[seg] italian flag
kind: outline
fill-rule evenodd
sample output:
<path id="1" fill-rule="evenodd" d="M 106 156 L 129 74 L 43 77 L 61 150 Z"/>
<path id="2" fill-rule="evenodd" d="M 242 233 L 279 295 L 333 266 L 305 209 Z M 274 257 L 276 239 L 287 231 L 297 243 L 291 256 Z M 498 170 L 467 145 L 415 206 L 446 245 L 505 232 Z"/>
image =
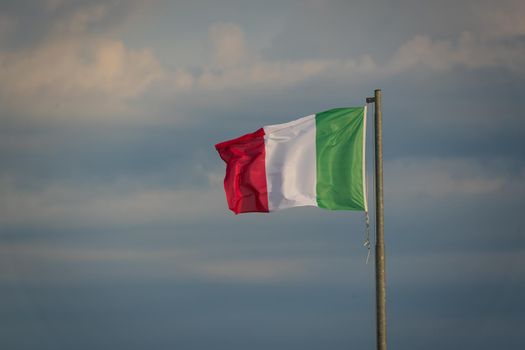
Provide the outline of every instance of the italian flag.
<path id="1" fill-rule="evenodd" d="M 353 108 L 338 108 L 311 115 L 283 124 L 265 126 L 252 133 L 214 145 L 220 156 L 226 163 L 226 172 L 224 186 L 229 208 L 236 214 L 250 212 L 269 212 L 299 206 L 315 206 L 331 210 L 367 210 L 367 204 L 365 186 L 365 154 L 366 106 Z"/>

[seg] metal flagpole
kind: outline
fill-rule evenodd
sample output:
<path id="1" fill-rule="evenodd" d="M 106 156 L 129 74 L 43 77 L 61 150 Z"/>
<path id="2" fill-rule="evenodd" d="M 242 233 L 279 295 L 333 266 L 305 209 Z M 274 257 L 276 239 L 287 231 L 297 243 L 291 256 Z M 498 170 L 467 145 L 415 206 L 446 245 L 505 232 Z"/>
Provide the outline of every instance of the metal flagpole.
<path id="1" fill-rule="evenodd" d="M 382 147 L 382 124 L 381 101 L 381 90 L 377 88 L 374 92 L 374 97 L 367 98 L 366 102 L 375 104 L 374 112 L 375 132 L 375 190 L 376 196 L 375 200 L 376 208 L 376 234 L 375 257 L 376 283 L 376 328 L 377 350 L 387 350 L 386 317 L 386 292 L 385 269 L 384 221 L 383 212 L 384 212 L 383 195 L 383 170 Z"/>

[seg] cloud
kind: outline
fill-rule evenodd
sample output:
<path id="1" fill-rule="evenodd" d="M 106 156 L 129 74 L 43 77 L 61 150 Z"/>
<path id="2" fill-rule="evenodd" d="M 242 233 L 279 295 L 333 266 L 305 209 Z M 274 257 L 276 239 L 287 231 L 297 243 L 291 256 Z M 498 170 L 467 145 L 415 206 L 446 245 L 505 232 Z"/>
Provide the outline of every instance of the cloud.
<path id="1" fill-rule="evenodd" d="M 6 263 L 0 265 L 0 280 L 15 280 L 61 277 L 62 272 L 53 271 L 53 267 L 64 264 L 84 271 L 95 270 L 97 276 L 119 276 L 126 279 L 141 278 L 191 280 L 236 283 L 298 283 L 312 281 L 332 283 L 341 283 L 340 277 L 350 275 L 363 282 L 371 271 L 365 264 L 364 255 L 338 254 L 312 256 L 305 251 L 295 251 L 288 248 L 278 254 L 270 254 L 275 248 L 267 248 L 262 255 L 250 257 L 245 253 L 253 251 L 253 244 L 229 245 L 214 241 L 182 246 L 175 244 L 152 248 L 145 245 L 130 245 L 130 240 L 120 240 L 118 246 L 107 246 L 107 240 L 102 240 L 102 247 L 92 241 L 88 244 L 74 244 L 57 241 L 52 244 L 44 240 L 29 243 L 21 242 L 0 242 L 0 253 Z M 464 287 L 479 283 L 518 285 L 522 280 L 518 262 L 525 256 L 525 250 L 457 251 L 432 252 L 424 251 L 406 252 L 402 254 L 392 252 L 389 258 L 392 266 L 390 273 L 393 287 L 397 290 L 402 289 L 418 290 L 448 285 Z M 89 278 L 90 273 L 83 273 L 82 278 Z M 293 244 L 303 247 L 305 242 Z M 510 270 L 506 266 L 516 266 Z M 172 238 L 177 233 L 171 233 Z"/>
<path id="2" fill-rule="evenodd" d="M 210 27 L 210 36 L 213 48 L 213 60 L 221 67 L 226 67 L 238 65 L 247 58 L 248 53 L 245 44 L 244 33 L 238 25 L 231 23 L 216 23 Z"/>
<path id="3" fill-rule="evenodd" d="M 240 26 L 234 23 L 216 23 L 211 25 L 209 33 L 211 45 L 208 55 L 210 59 L 208 64 L 204 64 L 198 69 L 198 73 L 191 73 L 189 69 L 181 67 L 174 72 L 173 80 L 177 88 L 199 90 L 210 90 L 233 89 L 238 90 L 246 88 L 284 88 L 299 84 L 311 78 L 322 76 L 327 73 L 338 71 L 349 72 L 369 72 L 375 65 L 368 55 L 355 60 L 306 59 L 302 60 L 266 60 L 258 52 L 248 49 L 245 42 L 245 35 Z"/>
<path id="4" fill-rule="evenodd" d="M 112 14 L 110 5 L 97 4 L 83 7 L 55 19 L 46 35 L 33 46 L 0 50 L 0 99 L 7 111 L 38 116 L 60 116 L 70 118 L 86 114 L 107 118 L 123 115 L 130 117 L 135 111 L 132 106 L 140 108 L 163 108 L 158 106 L 175 101 L 176 107 L 170 106 L 170 116 L 176 115 L 179 107 L 193 98 L 201 100 L 209 93 L 253 93 L 261 90 L 272 91 L 290 88 L 316 80 L 339 82 L 348 81 L 359 82 L 391 79 L 422 67 L 436 73 L 461 68 L 472 70 L 487 68 L 503 68 L 513 72 L 524 73 L 525 67 L 522 58 L 525 54 L 525 49 L 515 37 L 523 31 L 517 21 L 510 29 L 501 30 L 500 34 L 491 36 L 484 32 L 476 33 L 466 31 L 451 39 L 435 39 L 431 35 L 419 34 L 407 40 L 385 60 L 368 54 L 335 58 L 319 58 L 305 56 L 300 59 L 272 59 L 261 55 L 265 48 L 247 44 L 251 40 L 237 23 L 221 22 L 209 25 L 209 46 L 202 63 L 195 66 L 183 66 L 164 67 L 150 48 L 129 48 L 117 34 L 104 27 L 100 30 L 93 30 L 98 24 L 108 22 Z M 134 103 L 149 93 L 157 103 L 151 106 Z M 0 17 L 0 27 L 16 28 L 14 19 Z M 52 11 L 63 6 L 61 1 L 48 3 Z M 497 17 L 486 19 L 487 23 L 501 20 Z M 523 6 L 516 4 L 518 13 Z"/>
<path id="5" fill-rule="evenodd" d="M 316 58 L 309 58 L 290 60 L 266 59 L 256 50 L 247 48 L 245 35 L 241 27 L 234 23 L 215 23 L 210 28 L 211 49 L 208 51 L 209 63 L 201 66 L 193 72 L 185 67 L 179 67 L 174 73 L 172 78 L 176 87 L 182 90 L 201 91 L 225 89 L 229 90 L 256 89 L 278 89 L 296 86 L 312 79 L 328 79 L 338 82 L 351 78 L 355 81 L 387 79 L 410 72 L 422 67 L 436 73 L 452 70 L 459 67 L 471 70 L 486 68 L 503 68 L 513 72 L 524 73 L 525 67 L 522 58 L 525 54 L 525 48 L 514 40 L 495 39 L 481 34 L 476 34 L 466 31 L 461 33 L 454 39 L 435 39 L 428 35 L 416 35 L 404 42 L 388 59 L 379 60 L 367 54 L 358 57 L 334 59 Z"/>
<path id="6" fill-rule="evenodd" d="M 285 259 L 277 259 L 242 259 L 196 263 L 193 267 L 193 273 L 210 280 L 236 282 L 268 282 L 285 281 L 291 278 L 304 278 L 307 271 L 305 262 L 300 260 L 291 258 Z"/>
<path id="7" fill-rule="evenodd" d="M 17 227 L 97 227 L 105 225 L 123 227 L 148 223 L 178 223 L 196 220 L 204 216 L 211 217 L 215 214 L 225 212 L 224 195 L 220 186 L 195 188 L 175 189 L 168 189 L 160 187 L 145 187 L 140 184 L 129 182 L 124 180 L 116 183 L 89 186 L 53 184 L 38 190 L 26 190 L 17 188 L 13 181 L 6 177 L 0 181 L 0 191 L 1 195 L 0 206 L 1 217 L 0 224 L 4 226 Z"/>
<path id="8" fill-rule="evenodd" d="M 525 3 L 520 0 L 506 0 L 502 1 L 499 1 L 496 6 L 492 1 L 475 2 L 470 10 L 478 17 L 483 25 L 482 35 L 489 38 L 500 38 L 519 37 L 525 35 L 525 25 L 523 18 L 525 15 Z"/>
<path id="9" fill-rule="evenodd" d="M 264 256 L 248 257 L 241 254 L 251 246 L 226 245 L 214 242 L 196 244 L 190 247 L 173 245 L 152 249 L 144 246 L 131 246 L 125 241 L 115 247 L 86 245 L 68 244 L 61 242 L 49 243 L 45 241 L 27 243 L 23 242 L 0 242 L 0 252 L 3 259 L 9 263 L 0 265 L 0 280 L 23 280 L 28 279 L 62 277 L 63 270 L 58 273 L 53 268 L 59 264 L 66 264 L 77 269 L 96 271 L 97 276 L 114 276 L 116 272 L 121 278 L 132 279 L 138 277 L 142 279 L 159 278 L 177 280 L 192 280 L 235 283 L 291 283 L 318 280 L 334 283 L 340 282 L 337 278 L 350 272 L 356 277 L 365 278 L 364 260 L 362 256 L 347 256 L 313 257 L 300 252 L 289 251 L 284 255 L 267 254 Z M 90 273 L 84 273 L 83 278 L 89 277 Z"/>
<path id="10" fill-rule="evenodd" d="M 93 32 L 89 28 L 96 25 L 108 16 L 106 5 L 99 5 L 79 9 L 68 16 L 56 20 L 48 34 L 34 46 L 0 50 L 0 100 L 8 110 L 40 116 L 71 116 L 88 111 L 92 115 L 109 115 L 127 111 L 129 106 L 128 101 L 141 95 L 155 81 L 163 76 L 163 69 L 150 49 L 129 49 L 122 41 L 104 33 Z"/>
<path id="11" fill-rule="evenodd" d="M 456 43 L 450 40 L 433 40 L 428 36 L 422 35 L 418 35 L 409 40 L 400 47 L 387 65 L 387 70 L 391 73 L 400 73 L 415 67 L 422 66 L 438 71 L 449 70 L 459 66 L 471 69 L 503 67 L 511 71 L 523 73 L 525 68 L 522 58 L 525 54 L 525 48 L 517 43 L 494 42 L 482 39 L 468 32 L 462 32 Z"/>
<path id="12" fill-rule="evenodd" d="M 514 162 L 501 159 L 488 159 L 480 160 L 473 158 L 464 158 L 460 157 L 444 158 L 412 157 L 388 161 L 385 165 L 385 171 L 389 180 L 386 187 L 389 195 L 405 199 L 422 198 L 443 199 L 461 198 L 477 196 L 493 196 L 499 194 L 504 194 L 516 196 L 522 195 L 525 191 L 525 168 L 517 172 L 511 170 Z"/>

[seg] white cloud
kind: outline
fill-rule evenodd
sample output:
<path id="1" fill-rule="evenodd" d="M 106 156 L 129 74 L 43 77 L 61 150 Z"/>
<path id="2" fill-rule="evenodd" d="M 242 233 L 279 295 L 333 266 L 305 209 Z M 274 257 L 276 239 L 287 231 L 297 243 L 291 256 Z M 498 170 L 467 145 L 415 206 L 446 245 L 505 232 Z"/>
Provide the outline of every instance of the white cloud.
<path id="1" fill-rule="evenodd" d="M 42 41 L 31 47 L 0 51 L 0 99 L 5 109 L 36 116 L 62 116 L 70 118 L 83 114 L 105 117 L 131 114 L 133 102 L 149 90 L 163 99 L 184 103 L 188 92 L 200 99 L 199 93 L 214 92 L 242 92 L 259 89 L 276 90 L 297 86 L 311 79 L 328 79 L 340 82 L 350 79 L 354 82 L 388 79 L 421 67 L 437 73 L 457 68 L 475 69 L 486 68 L 503 68 L 520 73 L 525 72 L 525 49 L 514 40 L 525 32 L 520 15 L 525 9 L 518 1 L 511 4 L 491 13 L 485 11 L 478 15 L 488 28 L 492 25 L 496 29 L 459 33 L 457 38 L 439 39 L 423 34 L 407 39 L 389 58 L 381 59 L 367 55 L 329 59 L 304 58 L 292 60 L 267 59 L 261 53 L 263 48 L 247 44 L 251 41 L 239 25 L 229 22 L 212 24 L 209 29 L 209 46 L 202 63 L 195 66 L 175 66 L 169 70 L 162 66 L 152 50 L 147 48 L 138 49 L 127 47 L 116 33 L 92 30 L 96 25 L 110 16 L 109 5 L 84 7 L 56 21 Z M 13 27 L 13 19 L 0 18 L 0 27 Z M 50 8 L 61 7 L 62 1 L 49 1 Z M 157 82 L 160 90 L 150 90 Z M 172 107 L 169 116 L 177 113 Z"/>
<path id="2" fill-rule="evenodd" d="M 209 90 L 257 88 L 274 89 L 284 88 L 300 84 L 312 78 L 329 78 L 337 81 L 350 78 L 354 80 L 385 78 L 405 73 L 415 68 L 424 67 L 439 72 L 461 67 L 469 69 L 500 67 L 519 72 L 525 72 L 525 65 L 522 59 L 525 55 L 525 49 L 515 44 L 493 39 L 486 36 L 463 31 L 456 40 L 444 39 L 435 39 L 427 35 L 416 35 L 402 44 L 394 54 L 382 64 L 378 64 L 369 54 L 356 58 L 334 59 L 310 59 L 306 57 L 299 60 L 266 60 L 257 52 L 247 48 L 244 32 L 238 25 L 231 23 L 219 23 L 211 26 L 210 31 L 211 49 L 208 53 L 211 63 L 200 67 L 196 74 L 183 67 L 179 67 L 175 72 L 173 80 L 176 87 L 185 90 Z"/>
<path id="3" fill-rule="evenodd" d="M 323 59 L 283 60 L 264 60 L 259 53 L 253 50 L 249 50 L 246 45 L 244 31 L 235 23 L 215 23 L 210 28 L 211 49 L 208 53 L 211 63 L 200 66 L 199 73 L 192 73 L 184 67 L 180 67 L 174 72 L 172 80 L 177 88 L 184 90 L 210 90 L 256 88 L 272 89 L 293 86 L 311 78 L 329 75 L 364 73 L 370 72 L 376 66 L 370 56 L 364 56 L 358 59 L 339 60 Z"/>
<path id="4" fill-rule="evenodd" d="M 206 89 L 213 89 L 217 90 L 225 88 L 229 88 L 240 89 L 246 87 L 251 87 L 280 88 L 293 85 L 301 82 L 311 77 L 317 76 L 330 67 L 329 62 L 312 60 L 304 60 L 306 61 L 274 62 L 266 62 L 262 61 L 254 62 L 245 66 L 228 69 L 220 72 L 215 72 L 213 69 L 205 68 L 204 72 L 196 80 L 198 87 Z"/>
<path id="5" fill-rule="evenodd" d="M 214 61 L 219 67 L 228 67 L 237 65 L 247 58 L 248 54 L 245 44 L 244 34 L 240 27 L 232 23 L 216 23 L 210 27 L 210 36 L 213 48 L 212 52 Z"/>
<path id="6" fill-rule="evenodd" d="M 50 32 L 41 42 L 32 47 L 0 51 L 0 98 L 5 108 L 40 116 L 47 115 L 71 117 L 88 110 L 91 115 L 111 115 L 128 110 L 128 101 L 140 95 L 155 81 L 163 76 L 163 69 L 150 49 L 130 49 L 120 40 L 107 35 L 90 32 L 88 27 L 96 24 L 107 15 L 106 7 L 101 5 L 78 10 L 70 16 L 56 22 Z"/>

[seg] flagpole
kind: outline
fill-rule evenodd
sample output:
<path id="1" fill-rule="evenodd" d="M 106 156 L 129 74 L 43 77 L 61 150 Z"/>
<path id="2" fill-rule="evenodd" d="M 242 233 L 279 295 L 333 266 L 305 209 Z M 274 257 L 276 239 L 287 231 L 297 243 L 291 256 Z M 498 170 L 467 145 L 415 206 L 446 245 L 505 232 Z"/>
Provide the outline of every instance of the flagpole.
<path id="1" fill-rule="evenodd" d="M 377 350 L 387 350 L 386 317 L 386 292 L 385 269 L 384 221 L 383 184 L 383 169 L 382 146 L 382 123 L 381 100 L 381 89 L 375 89 L 373 98 L 367 98 L 365 102 L 375 104 L 374 112 L 375 136 L 375 192 L 376 196 L 375 201 L 376 209 L 375 213 L 376 217 L 376 234 L 375 257 L 376 283 L 376 328 Z"/>

